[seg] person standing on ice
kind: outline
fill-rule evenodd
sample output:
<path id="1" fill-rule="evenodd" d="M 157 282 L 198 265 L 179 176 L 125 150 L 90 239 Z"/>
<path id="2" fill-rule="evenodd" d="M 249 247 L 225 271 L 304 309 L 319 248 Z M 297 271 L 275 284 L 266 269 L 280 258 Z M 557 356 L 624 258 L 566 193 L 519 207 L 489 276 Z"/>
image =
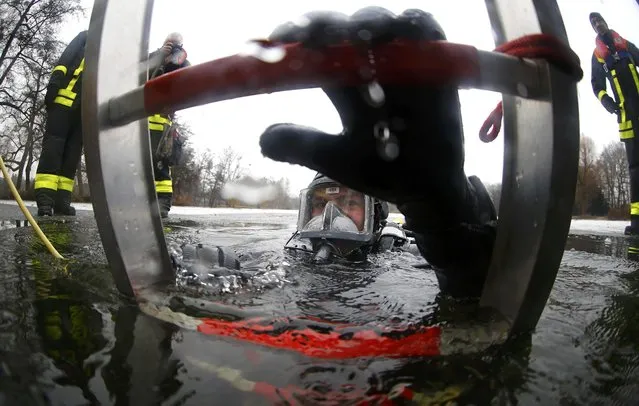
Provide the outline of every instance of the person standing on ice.
<path id="1" fill-rule="evenodd" d="M 599 13 L 594 12 L 589 15 L 591 25 L 597 34 L 595 41 L 595 47 L 591 60 L 591 82 L 594 93 L 607 111 L 612 114 L 616 114 L 619 127 L 620 140 L 624 143 L 626 151 L 630 177 L 630 225 L 625 228 L 625 235 L 639 235 L 639 146 L 636 132 L 639 128 L 639 77 L 636 64 L 639 59 L 639 51 L 633 43 L 623 38 L 616 32 L 608 27 L 607 23 Z M 614 99 L 607 93 L 607 81 L 610 83 Z"/>
<path id="2" fill-rule="evenodd" d="M 88 32 L 84 30 L 77 34 L 64 50 L 52 72 L 48 83 L 44 103 L 47 114 L 46 128 L 42 143 L 42 150 L 35 176 L 34 191 L 39 216 L 68 215 L 73 216 L 77 213 L 71 205 L 75 174 L 82 155 L 81 91 L 82 81 L 85 64 L 84 53 Z"/>
<path id="3" fill-rule="evenodd" d="M 174 114 L 153 114 L 148 119 L 152 153 L 152 159 L 155 182 L 155 188 L 162 219 L 168 217 L 173 201 L 173 182 L 171 174 L 171 167 L 178 164 L 175 159 L 171 159 L 171 154 L 179 151 L 172 151 L 181 147 L 182 142 L 173 124 Z M 149 54 L 149 80 L 192 65 L 187 58 L 187 53 L 183 46 L 183 36 L 177 32 L 173 32 L 166 37 L 161 48 Z M 166 149 L 171 150 L 171 153 L 165 155 L 161 152 Z"/>

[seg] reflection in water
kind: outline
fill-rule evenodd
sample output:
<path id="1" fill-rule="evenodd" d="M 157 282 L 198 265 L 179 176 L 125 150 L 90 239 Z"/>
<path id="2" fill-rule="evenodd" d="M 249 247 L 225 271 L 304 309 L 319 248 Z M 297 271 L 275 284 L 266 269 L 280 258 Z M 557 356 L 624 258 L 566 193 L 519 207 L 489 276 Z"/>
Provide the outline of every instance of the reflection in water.
<path id="1" fill-rule="evenodd" d="M 172 325 L 158 321 L 140 313 L 137 307 L 124 305 L 114 313 L 115 327 L 113 332 L 115 344 L 108 354 L 108 362 L 102 370 L 102 378 L 115 405 L 154 405 L 172 397 L 182 385 L 176 378 L 179 365 L 179 361 L 171 357 L 172 351 L 171 345 L 173 336 L 179 329 Z"/>
<path id="2" fill-rule="evenodd" d="M 627 258 L 632 262 L 628 264 L 632 271 L 622 274 L 618 279 L 618 286 L 614 293 L 609 297 L 607 305 L 600 313 L 598 318 L 588 325 L 584 333 L 584 345 L 587 349 L 587 359 L 593 375 L 593 382 L 590 383 L 591 391 L 597 394 L 606 394 L 605 399 L 601 396 L 601 402 L 605 401 L 609 404 L 627 404 L 626 401 L 639 399 L 639 244 L 639 238 L 633 237 L 628 237 L 623 239 L 627 248 Z"/>
<path id="3" fill-rule="evenodd" d="M 629 238 L 571 236 L 551 299 L 537 331 L 479 353 L 403 360 L 365 359 L 335 361 L 311 359 L 298 354 L 210 336 L 180 328 L 147 316 L 115 293 L 94 225 L 81 222 L 43 222 L 42 227 L 68 262 L 54 261 L 29 227 L 6 228 L 0 232 L 0 336 L 0 405 L 27 404 L 221 404 L 230 405 L 294 404 L 353 404 L 353 398 L 389 404 L 521 404 L 537 403 L 548 404 L 630 404 L 637 399 L 639 312 L 639 244 Z M 367 270 L 311 269 L 291 262 L 288 275 L 294 283 L 253 294 L 226 294 L 223 301 L 230 305 L 243 304 L 248 312 L 272 310 L 271 315 L 298 314 L 362 321 L 446 323 L 472 316 L 475 303 L 462 303 L 435 296 L 436 281 L 430 272 L 411 268 L 408 254 L 395 263 L 384 256 Z M 237 228 L 232 238 L 250 240 L 239 251 L 268 253 L 268 262 L 282 261 L 281 243 L 290 230 L 275 228 L 256 238 L 252 231 L 244 237 Z M 196 240 L 196 228 L 171 232 Z M 249 256 L 253 266 L 260 267 L 258 256 Z M 222 234 L 223 227 L 208 227 Z"/>
<path id="4" fill-rule="evenodd" d="M 0 220 L 0 230 L 2 230 L 21 227 L 30 227 L 29 221 L 25 220 Z"/>

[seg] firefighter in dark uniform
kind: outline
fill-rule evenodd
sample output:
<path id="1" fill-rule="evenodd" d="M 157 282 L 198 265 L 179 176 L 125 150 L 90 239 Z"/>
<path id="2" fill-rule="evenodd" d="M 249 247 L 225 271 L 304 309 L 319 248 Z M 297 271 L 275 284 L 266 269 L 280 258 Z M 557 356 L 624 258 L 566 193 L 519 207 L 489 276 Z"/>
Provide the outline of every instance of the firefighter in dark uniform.
<path id="1" fill-rule="evenodd" d="M 629 168 L 631 204 L 630 206 L 631 224 L 625 228 L 625 235 L 639 235 L 639 146 L 636 133 L 639 128 L 639 76 L 637 72 L 636 63 L 639 59 L 639 51 L 634 44 L 620 36 L 616 31 L 610 29 L 602 16 L 598 13 L 592 12 L 590 16 L 591 25 L 597 33 L 596 40 L 596 46 L 592 56 L 592 73 L 591 80 L 593 91 L 607 111 L 618 116 L 620 140 L 625 144 Z M 607 79 L 610 83 L 614 99 L 607 93 Z"/>
<path id="2" fill-rule="evenodd" d="M 175 128 L 172 127 L 174 114 L 156 114 L 149 117 L 149 124 L 155 181 L 155 188 L 162 218 L 166 218 L 172 205 L 173 189 L 171 174 L 171 167 L 174 163 L 162 158 L 161 154 L 158 154 L 158 148 L 161 140 L 165 141 Z M 187 54 L 183 47 L 183 36 L 178 33 L 171 33 L 166 38 L 162 47 L 149 55 L 149 78 L 151 79 L 184 67 L 190 66 L 190 62 L 186 59 Z"/>
<path id="3" fill-rule="evenodd" d="M 84 51 L 87 38 L 87 31 L 82 31 L 71 41 L 62 54 L 50 77 L 45 97 L 45 104 L 47 111 L 47 122 L 42 144 L 42 150 L 35 178 L 35 195 L 39 216 L 64 215 L 75 215 L 75 210 L 71 205 L 71 200 L 74 184 L 75 173 L 81 157 L 82 149 L 81 102 L 81 91 L 82 75 L 84 68 Z"/>

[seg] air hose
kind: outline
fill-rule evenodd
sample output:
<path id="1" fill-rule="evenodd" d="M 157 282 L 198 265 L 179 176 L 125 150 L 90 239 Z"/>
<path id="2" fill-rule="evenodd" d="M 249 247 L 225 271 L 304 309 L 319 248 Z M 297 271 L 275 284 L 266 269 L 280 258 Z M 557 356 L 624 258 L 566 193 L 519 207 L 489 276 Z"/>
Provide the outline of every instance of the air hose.
<path id="1" fill-rule="evenodd" d="M 31 214 L 27 209 L 9 175 L 3 160 L 0 155 L 0 168 L 12 194 L 19 206 L 21 210 L 33 228 L 40 239 L 44 244 L 48 250 L 55 258 L 64 259 L 55 248 L 44 234 Z"/>

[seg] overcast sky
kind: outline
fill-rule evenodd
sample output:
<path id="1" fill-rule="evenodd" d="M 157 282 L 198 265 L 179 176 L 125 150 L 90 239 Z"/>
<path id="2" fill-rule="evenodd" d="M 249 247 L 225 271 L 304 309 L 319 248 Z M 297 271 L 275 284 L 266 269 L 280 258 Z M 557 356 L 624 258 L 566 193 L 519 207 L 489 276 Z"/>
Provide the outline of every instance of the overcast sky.
<path id="1" fill-rule="evenodd" d="M 163 39 L 170 31 L 182 32 L 189 60 L 196 64 L 242 51 L 245 40 L 266 37 L 276 25 L 312 10 L 333 10 L 350 14 L 364 6 L 379 5 L 397 13 L 409 8 L 420 8 L 433 14 L 445 30 L 449 41 L 472 45 L 483 50 L 493 50 L 494 44 L 484 0 L 421 0 L 417 1 L 391 0 L 376 3 L 362 0 L 336 0 L 306 1 L 274 0 L 267 2 L 248 0 L 213 2 L 205 0 L 156 0 L 151 29 L 151 50 L 161 46 Z M 179 113 L 183 121 L 189 124 L 194 132 L 191 141 L 197 150 L 221 151 L 225 146 L 231 146 L 243 154 L 243 162 L 252 176 L 287 177 L 291 183 L 291 193 L 295 194 L 309 183 L 315 173 L 305 168 L 272 161 L 261 156 L 258 142 L 260 134 L 268 125 L 279 122 L 291 122 L 313 126 L 327 132 L 338 133 L 341 127 L 337 114 L 327 97 L 319 89 L 313 89 L 244 98 L 192 108 Z M 636 25 L 639 20 L 639 7 L 635 0 L 558 0 L 572 49 L 580 56 L 585 77 L 578 85 L 581 129 L 582 133 L 594 139 L 600 151 L 607 144 L 618 139 L 616 118 L 606 112 L 592 92 L 590 82 L 590 60 L 594 45 L 595 34 L 588 20 L 590 11 L 600 11 L 611 27 L 629 40 L 639 45 L 639 32 Z M 466 173 L 478 175 L 485 183 L 501 182 L 503 158 L 503 132 L 495 142 L 486 144 L 479 141 L 477 133 L 487 115 L 501 98 L 500 94 L 475 90 L 460 90 L 466 142 Z M 88 28 L 93 0 L 82 0 L 87 10 L 86 17 L 67 21 L 61 33 L 63 40 L 70 41 L 80 30 Z"/>

